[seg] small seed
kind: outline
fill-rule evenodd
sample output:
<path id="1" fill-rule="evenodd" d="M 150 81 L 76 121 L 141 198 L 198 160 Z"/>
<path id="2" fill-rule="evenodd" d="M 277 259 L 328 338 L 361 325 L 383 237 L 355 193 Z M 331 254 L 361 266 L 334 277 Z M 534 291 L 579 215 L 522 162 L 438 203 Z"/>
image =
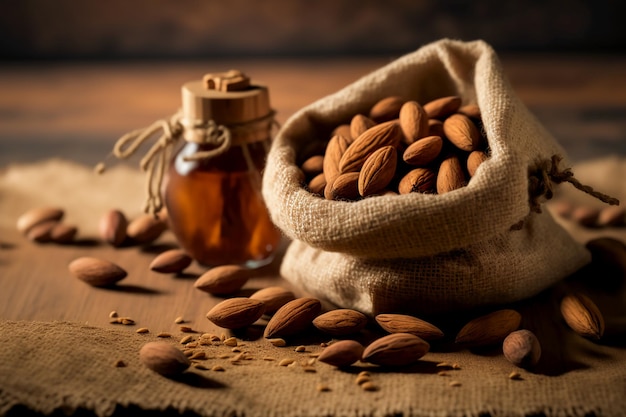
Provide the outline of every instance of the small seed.
<path id="1" fill-rule="evenodd" d="M 182 316 L 180 316 L 178 317 L 174 320 L 175 325 L 176 324 L 180 324 L 185 322 L 184 318 Z"/>
<path id="2" fill-rule="evenodd" d="M 318 371 L 312 366 L 306 365 L 304 367 L 303 365 L 303 370 L 308 373 L 314 373 Z"/>
<path id="3" fill-rule="evenodd" d="M 356 377 L 355 382 L 357 385 L 361 385 L 364 383 L 372 381 L 369 374 L 360 374 Z"/>
<path id="4" fill-rule="evenodd" d="M 365 376 L 369 377 L 372 375 L 367 371 L 362 371 L 360 372 L 359 372 L 358 376 Z"/>
<path id="5" fill-rule="evenodd" d="M 235 347 L 231 349 L 231 352 L 238 353 L 242 352 L 241 348 L 237 347 Z"/>
<path id="6" fill-rule="evenodd" d="M 127 317 L 125 317 L 121 319 L 121 324 L 126 325 L 134 325 L 135 323 L 136 322 L 132 319 Z"/>
<path id="7" fill-rule="evenodd" d="M 317 384 L 316 389 L 319 392 L 325 392 L 330 391 L 330 387 L 325 384 L 319 383 L 321 384 Z"/>
<path id="8" fill-rule="evenodd" d="M 321 352 L 313 352 L 308 354 L 309 357 L 316 358 L 320 356 L 321 354 Z"/>
<path id="9" fill-rule="evenodd" d="M 225 371 L 225 367 L 224 369 L 223 367 L 219 365 L 216 365 L 212 367 L 211 370 L 217 372 L 223 372 Z"/>
<path id="10" fill-rule="evenodd" d="M 296 360 L 289 358 L 284 358 L 277 364 L 280 366 L 288 366 L 296 362 L 294 361 Z"/>
<path id="11" fill-rule="evenodd" d="M 267 357 L 268 356 L 261 358 L 265 361 L 275 361 L 276 359 L 272 357 Z"/>
<path id="12" fill-rule="evenodd" d="M 114 310 L 109 313 L 109 318 L 117 318 L 118 316 L 118 315 L 117 311 Z"/>
<path id="13" fill-rule="evenodd" d="M 192 360 L 195 359 L 201 360 L 206 359 L 206 353 L 203 351 L 197 351 L 189 358 L 192 359 Z"/>
<path id="14" fill-rule="evenodd" d="M 183 354 L 187 357 L 191 357 L 194 353 L 194 351 L 192 350 L 187 350 L 183 351 Z"/>
<path id="15" fill-rule="evenodd" d="M 445 362 L 441 362 L 436 365 L 436 367 L 439 367 L 452 368 L 452 365 L 448 364 L 450 363 Z"/>
<path id="16" fill-rule="evenodd" d="M 213 342 L 220 342 L 221 340 L 222 339 L 218 336 L 214 334 L 213 334 L 211 335 L 210 336 L 210 340 Z"/>
<path id="17" fill-rule="evenodd" d="M 283 347 L 287 345 L 286 341 L 284 339 L 280 338 L 275 338 L 267 340 L 274 346 L 279 347 Z"/>
<path id="18" fill-rule="evenodd" d="M 452 363 L 452 369 L 458 370 L 462 368 L 461 367 L 458 363 L 454 363 L 453 365 Z"/>
<path id="19" fill-rule="evenodd" d="M 293 350 L 296 352 L 304 352 L 306 351 L 306 347 L 301 345 L 299 346 L 298 346 Z"/>
<path id="20" fill-rule="evenodd" d="M 194 366 L 194 368 L 201 370 L 207 370 L 210 368 L 208 368 L 204 365 L 200 363 L 196 363 L 192 366 Z"/>
<path id="21" fill-rule="evenodd" d="M 227 359 L 231 357 L 231 355 L 227 354 L 222 354 L 217 357 L 220 359 Z"/>
<path id="22" fill-rule="evenodd" d="M 225 333 L 221 333 L 220 337 L 220 341 L 224 342 L 227 338 L 227 337 Z"/>
<path id="23" fill-rule="evenodd" d="M 186 345 L 186 348 L 196 348 L 198 347 L 198 343 L 196 342 L 191 342 Z"/>
<path id="24" fill-rule="evenodd" d="M 149 333 L 149 329 L 144 327 L 138 329 L 137 328 L 136 333 L 144 334 L 145 333 Z"/>
<path id="25" fill-rule="evenodd" d="M 125 362 L 121 359 L 119 359 L 114 362 L 114 366 L 119 368 L 120 367 L 125 367 L 127 366 Z"/>
<path id="26" fill-rule="evenodd" d="M 184 333 L 193 333 L 195 332 L 191 327 L 187 326 L 180 326 L 180 331 Z"/>
<path id="27" fill-rule="evenodd" d="M 223 341 L 224 345 L 232 347 L 238 345 L 238 342 L 236 338 L 234 337 L 230 337 L 224 340 Z"/>
<path id="28" fill-rule="evenodd" d="M 121 319 L 119 318 L 114 318 L 108 322 L 111 324 L 121 324 Z"/>
<path id="29" fill-rule="evenodd" d="M 307 364 L 307 365 L 311 366 L 315 364 L 316 362 L 316 358 L 312 358 L 310 359 L 306 362 Z"/>
<path id="30" fill-rule="evenodd" d="M 193 341 L 193 337 L 190 335 L 188 335 L 184 337 L 180 340 L 181 345 L 182 344 L 186 344 L 192 341 Z"/>
<path id="31" fill-rule="evenodd" d="M 521 380 L 522 378 L 520 373 L 515 371 L 512 371 L 508 376 L 509 379 L 514 380 Z"/>
<path id="32" fill-rule="evenodd" d="M 160 338 L 170 338 L 171 336 L 171 334 L 166 332 L 161 332 L 157 334 L 157 337 Z"/>
<path id="33" fill-rule="evenodd" d="M 441 376 L 446 377 L 451 375 L 448 372 L 444 371 L 440 371 L 436 374 L 439 376 Z"/>
<path id="34" fill-rule="evenodd" d="M 452 387 L 460 387 L 462 385 L 459 381 L 453 380 L 455 381 L 451 381 L 448 385 Z"/>
<path id="35" fill-rule="evenodd" d="M 378 390 L 378 386 L 373 383 L 374 382 L 368 381 L 361 384 L 360 383 L 361 388 L 366 391 L 376 391 Z"/>

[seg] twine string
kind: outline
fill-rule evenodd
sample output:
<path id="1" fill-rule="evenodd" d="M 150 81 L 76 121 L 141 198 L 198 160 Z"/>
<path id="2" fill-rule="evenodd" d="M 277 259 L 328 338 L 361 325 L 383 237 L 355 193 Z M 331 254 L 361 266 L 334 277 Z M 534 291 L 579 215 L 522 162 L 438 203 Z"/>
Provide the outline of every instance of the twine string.
<path id="1" fill-rule="evenodd" d="M 185 130 L 190 130 L 194 133 L 186 136 L 185 140 L 202 145 L 213 145 L 213 149 L 198 151 L 184 157 L 184 161 L 201 161 L 216 157 L 227 151 L 233 144 L 233 133 L 245 133 L 255 130 L 263 123 L 270 122 L 270 128 L 276 124 L 273 111 L 267 115 L 257 119 L 228 126 L 218 124 L 213 120 L 203 123 L 197 123 L 187 126 L 182 118 L 182 111 L 180 110 L 167 119 L 161 119 L 144 128 L 136 129 L 120 137 L 115 144 L 112 153 L 119 159 L 126 159 L 133 155 L 142 145 L 153 137 L 160 131 L 161 135 L 140 160 L 140 169 L 147 173 L 146 182 L 146 189 L 147 197 L 143 210 L 156 216 L 163 206 L 161 191 L 166 168 L 170 160 L 173 148 L 177 141 L 182 137 Z M 244 145 L 246 160 L 250 171 L 256 169 Z M 102 162 L 95 166 L 96 173 L 103 173 L 106 165 Z"/>
<path id="2" fill-rule="evenodd" d="M 564 157 L 554 154 L 549 161 L 545 161 L 540 167 L 538 171 L 530 175 L 529 180 L 529 186 L 530 208 L 532 212 L 541 213 L 541 205 L 538 199 L 542 196 L 548 200 L 552 198 L 554 194 L 553 189 L 553 184 L 559 184 L 564 182 L 568 182 L 581 191 L 601 201 L 610 205 L 620 205 L 619 200 L 608 195 L 595 190 L 590 186 L 582 184 L 579 180 L 575 178 L 571 168 L 560 169 L 559 166 Z"/>

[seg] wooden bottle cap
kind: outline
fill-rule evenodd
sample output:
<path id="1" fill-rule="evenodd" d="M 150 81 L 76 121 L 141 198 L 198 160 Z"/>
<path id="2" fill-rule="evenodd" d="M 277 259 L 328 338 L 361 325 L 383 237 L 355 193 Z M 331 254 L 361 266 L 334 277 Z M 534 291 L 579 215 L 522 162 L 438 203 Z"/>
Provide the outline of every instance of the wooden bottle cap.
<path id="1" fill-rule="evenodd" d="M 266 86 L 256 84 L 238 70 L 232 70 L 224 73 L 208 74 L 201 80 L 188 82 L 182 86 L 182 99 L 183 123 L 187 126 L 198 126 L 213 120 L 216 124 L 225 126 L 243 124 L 261 118 L 269 116 L 271 112 L 268 90 Z"/>

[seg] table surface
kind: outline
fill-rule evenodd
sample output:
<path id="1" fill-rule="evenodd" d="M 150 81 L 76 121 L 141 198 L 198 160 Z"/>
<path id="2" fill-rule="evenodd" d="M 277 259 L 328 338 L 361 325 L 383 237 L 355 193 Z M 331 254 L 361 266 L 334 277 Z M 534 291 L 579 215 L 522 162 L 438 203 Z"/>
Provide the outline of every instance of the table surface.
<path id="1" fill-rule="evenodd" d="M 65 320 L 105 327 L 110 326 L 110 311 L 133 318 L 137 325 L 122 327 L 132 333 L 139 327 L 148 327 L 152 334 L 163 331 L 182 336 L 176 317 L 183 317 L 187 325 L 200 332 L 223 332 L 206 319 L 206 312 L 219 300 L 193 288 L 193 280 L 206 269 L 194 263 L 183 275 L 161 274 L 150 271 L 148 266 L 157 253 L 177 244 L 169 232 L 153 245 L 114 248 L 98 241 L 97 220 L 107 209 L 118 207 L 131 216 L 137 215 L 144 194 L 127 189 L 142 187 L 143 177 L 123 164 L 105 177 L 111 188 L 123 184 L 125 192 L 110 196 L 95 195 L 89 179 L 90 167 L 109 153 L 114 142 L 121 134 L 172 114 L 179 106 L 181 84 L 209 72 L 240 68 L 270 86 L 271 100 L 281 123 L 302 106 L 333 92 L 390 61 L 393 56 L 349 60 L 258 60 L 187 62 L 11 64 L 0 67 L 0 172 L 7 184 L 24 184 L 3 195 L 0 190 L 1 207 L 12 207 L 0 217 L 0 320 Z M 518 56 L 502 57 L 505 70 L 519 96 L 563 145 L 574 162 L 609 155 L 626 156 L 626 57 L 608 56 Z M 42 245 L 27 241 L 14 227 L 19 212 L 38 205 L 60 205 L 67 209 L 66 219 L 80 223 L 79 241 L 71 245 Z M 128 270 L 129 276 L 113 289 L 93 288 L 71 278 L 66 265 L 76 257 L 93 255 L 114 260 Z M 269 285 L 290 286 L 278 276 L 280 253 L 275 262 L 260 270 L 244 287 L 244 295 Z M 65 184 L 55 183 L 56 178 L 66 178 Z M 49 161 L 57 157 L 65 162 Z"/>
<path id="2" fill-rule="evenodd" d="M 354 59 L 265 59 L 220 61 L 154 62 L 13 63 L 0 68 L 0 170 L 18 162 L 33 162 L 55 157 L 91 166 L 108 154 L 116 138 L 126 132 L 172 114 L 180 105 L 180 86 L 186 81 L 200 78 L 204 73 L 239 68 L 270 86 L 271 100 L 281 124 L 300 108 L 335 91 L 391 61 L 395 57 L 373 57 Z M 518 95 L 563 145 L 574 161 L 612 154 L 626 156 L 626 56 L 516 55 L 501 57 L 505 71 Z M 5 290 L 0 305 L 0 317 L 8 319 L 69 319 L 101 324 L 107 323 L 106 310 L 113 309 L 132 293 L 145 291 L 153 297 L 175 291 L 181 280 L 165 283 L 159 276 L 152 276 L 164 288 L 154 293 L 141 288 L 121 293 L 103 293 L 110 301 L 106 307 L 68 301 L 85 299 L 84 288 L 77 289 L 75 294 L 54 287 L 54 304 L 39 294 L 17 292 L 13 281 Z M 30 260 L 31 251 L 13 251 L 10 257 L 5 247 L 25 244 L 12 230 L 3 230 L 3 260 L 0 267 L 3 277 Z M 172 315 L 190 314 L 188 306 L 168 313 L 156 308 L 151 320 L 163 328 L 171 325 Z M 121 262 L 133 260 L 136 254 L 130 247 L 115 253 Z M 65 259 L 89 250 L 84 247 L 60 249 L 69 252 Z M 44 274 L 52 265 L 32 264 L 34 274 Z M 151 253 L 140 252 L 142 262 L 147 265 L 151 259 Z M 201 300 L 201 295 L 193 294 L 194 300 Z M 172 237 L 165 243 L 175 245 Z M 98 248 L 106 253 L 111 248 Z M 190 304 L 186 298 L 181 303 Z M 199 311 L 193 315 L 205 315 Z"/>

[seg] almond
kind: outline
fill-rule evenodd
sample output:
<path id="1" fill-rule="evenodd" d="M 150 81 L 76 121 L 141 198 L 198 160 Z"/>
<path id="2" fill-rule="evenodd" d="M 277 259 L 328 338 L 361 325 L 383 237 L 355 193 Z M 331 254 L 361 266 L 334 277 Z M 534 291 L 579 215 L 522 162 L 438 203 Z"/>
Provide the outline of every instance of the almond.
<path id="1" fill-rule="evenodd" d="M 153 271 L 163 273 L 180 273 L 191 264 L 192 258 L 184 251 L 180 249 L 171 249 L 160 254 L 154 258 L 149 267 Z"/>
<path id="2" fill-rule="evenodd" d="M 351 365 L 361 359 L 364 349 L 362 345 L 356 341 L 352 340 L 342 340 L 331 344 L 325 348 L 317 358 L 318 361 L 337 367 L 346 367 Z"/>
<path id="3" fill-rule="evenodd" d="M 42 243 L 46 243 L 52 241 L 51 235 L 53 229 L 57 226 L 58 222 L 54 220 L 47 221 L 41 222 L 29 228 L 26 234 L 27 239 L 35 242 Z"/>
<path id="4" fill-rule="evenodd" d="M 428 136 L 435 136 L 444 137 L 443 122 L 437 119 L 429 119 L 428 122 L 429 127 L 428 132 Z"/>
<path id="5" fill-rule="evenodd" d="M 301 168 L 305 175 L 309 178 L 311 178 L 323 172 L 323 161 L 324 157 L 321 155 L 315 155 L 310 157 L 302 163 Z"/>
<path id="6" fill-rule="evenodd" d="M 489 158 L 485 152 L 476 150 L 478 151 L 473 151 L 468 155 L 467 164 L 467 170 L 470 177 L 474 176 L 476 171 L 481 164 Z"/>
<path id="7" fill-rule="evenodd" d="M 145 214 L 136 218 L 129 223 L 127 227 L 126 233 L 129 238 L 136 243 L 143 244 L 152 242 L 161 236 L 161 235 L 167 228 L 166 223 L 150 214 Z"/>
<path id="8" fill-rule="evenodd" d="M 605 326 L 603 317 L 600 311 L 594 302 L 588 297 L 581 293 L 571 293 L 562 298 L 560 305 L 560 310 L 563 317 L 570 328 L 580 335 L 592 339 L 599 340 L 604 333 Z"/>
<path id="9" fill-rule="evenodd" d="M 64 212 L 61 208 L 53 207 L 39 207 L 27 211 L 18 218 L 16 226 L 19 232 L 25 235 L 33 227 L 38 224 L 48 221 L 59 221 L 64 217 Z"/>
<path id="10" fill-rule="evenodd" d="M 470 347 L 476 347 L 487 346 L 500 343 L 505 339 L 507 335 L 519 328 L 521 321 L 521 316 L 517 311 L 509 309 L 503 309 L 482 316 L 474 319 L 467 323 L 458 333 L 454 343 L 462 344 Z"/>
<path id="11" fill-rule="evenodd" d="M 506 359 L 513 364 L 522 368 L 533 368 L 538 362 L 541 355 L 541 347 L 539 342 L 534 333 L 528 330 L 518 330 L 509 334 L 503 341 L 503 352 Z"/>
<path id="12" fill-rule="evenodd" d="M 447 96 L 445 97 L 439 98 L 431 101 L 423 105 L 423 107 L 427 114 L 429 118 L 434 119 L 439 119 L 444 118 L 456 112 L 460 108 L 461 104 L 461 98 L 458 96 Z"/>
<path id="13" fill-rule="evenodd" d="M 366 347 L 363 353 L 362 360 L 371 363 L 384 366 L 401 366 L 408 365 L 417 361 L 429 351 L 430 345 L 425 341 L 419 337 L 412 334 L 404 333 L 395 333 L 383 337 L 376 340 Z"/>
<path id="14" fill-rule="evenodd" d="M 460 107 L 457 112 L 466 116 L 477 120 L 481 119 L 481 112 L 479 106 L 476 104 L 468 104 Z"/>
<path id="15" fill-rule="evenodd" d="M 362 114 L 357 114 L 351 119 L 350 128 L 350 135 L 352 140 L 356 139 L 359 136 L 364 132 L 370 128 L 376 125 L 376 122 L 366 116 Z"/>
<path id="16" fill-rule="evenodd" d="M 397 122 L 393 121 L 379 124 L 369 129 L 360 135 L 347 149 L 342 156 L 339 165 L 339 171 L 342 173 L 359 171 L 368 157 L 377 150 L 385 146 L 390 146 L 397 147 L 402 137 L 402 132 Z"/>
<path id="17" fill-rule="evenodd" d="M 243 297 L 235 297 L 223 301 L 214 306 L 206 315 L 207 319 L 220 327 L 228 329 L 239 329 L 248 326 L 252 324 L 261 317 L 265 309 L 265 304 L 261 301 Z"/>
<path id="18" fill-rule="evenodd" d="M 147 367 L 157 373 L 167 376 L 179 374 L 186 370 L 191 364 L 190 360 L 178 349 L 169 343 L 163 342 L 149 342 L 142 346 L 139 353 L 140 361 Z"/>
<path id="19" fill-rule="evenodd" d="M 453 145 L 464 151 L 470 152 L 478 149 L 482 141 L 482 137 L 478 129 L 472 120 L 466 116 L 458 113 L 449 117 L 444 121 L 443 126 L 444 134 Z"/>
<path id="20" fill-rule="evenodd" d="M 330 140 L 326 149 L 323 162 L 323 172 L 325 177 L 326 183 L 325 191 L 324 195 L 329 192 L 333 182 L 340 174 L 339 164 L 342 157 L 349 145 L 348 139 L 344 136 L 340 135 L 335 135 Z M 325 198 L 329 199 L 328 196 Z"/>
<path id="21" fill-rule="evenodd" d="M 325 188 L 326 190 L 327 182 L 326 177 L 324 173 L 321 173 L 316 176 L 312 178 L 308 184 L 308 188 L 311 193 L 321 196 L 324 196 Z"/>
<path id="22" fill-rule="evenodd" d="M 327 199 L 338 200 L 355 200 L 360 196 L 358 186 L 360 174 L 359 172 L 348 172 L 338 176 L 329 188 L 327 187 L 328 192 L 325 195 Z"/>
<path id="23" fill-rule="evenodd" d="M 443 141 L 441 137 L 437 136 L 426 136 L 414 142 L 406 148 L 403 154 L 403 159 L 407 164 L 421 166 L 426 166 L 435 160 L 439 155 L 443 147 Z"/>
<path id="24" fill-rule="evenodd" d="M 609 206 L 602 208 L 599 214 L 597 221 L 597 225 L 601 227 L 620 227 L 626 225 L 626 208 L 618 206 Z"/>
<path id="25" fill-rule="evenodd" d="M 360 332 L 366 326 L 368 319 L 364 314 L 358 311 L 350 309 L 335 309 L 320 315 L 313 320 L 313 324 L 315 327 L 323 332 L 333 336 L 343 336 Z"/>
<path id="26" fill-rule="evenodd" d="M 295 296 L 293 292 L 279 286 L 272 286 L 261 289 L 250 295 L 250 298 L 255 300 L 262 301 L 265 305 L 265 314 L 273 314 L 281 307 L 287 303 L 295 299 Z"/>
<path id="27" fill-rule="evenodd" d="M 438 194 L 442 194 L 464 187 L 466 184 L 466 180 L 464 172 L 458 157 L 455 154 L 441 161 L 438 174 L 437 175 L 436 186 Z"/>
<path id="28" fill-rule="evenodd" d="M 201 275 L 194 283 L 195 288 L 209 293 L 215 295 L 228 295 L 239 291 L 248 280 L 250 276 L 250 271 L 243 267 L 236 265 L 221 265 L 210 269 Z"/>
<path id="29" fill-rule="evenodd" d="M 61 244 L 66 244 L 72 242 L 78 232 L 78 228 L 76 226 L 63 223 L 57 223 L 50 232 L 50 238 L 53 242 Z"/>
<path id="30" fill-rule="evenodd" d="M 396 96 L 390 96 L 380 100 L 372 106 L 369 113 L 369 117 L 373 120 L 378 123 L 384 122 L 398 118 L 401 108 L 405 101 L 402 97 Z"/>
<path id="31" fill-rule="evenodd" d="M 314 298 L 302 297 L 304 298 L 298 298 L 287 303 L 278 309 L 265 328 L 264 337 L 269 339 L 272 338 L 291 336 L 301 332 L 311 325 L 314 318 L 319 314 L 321 307 L 321 302 Z"/>
<path id="32" fill-rule="evenodd" d="M 126 238 L 126 230 L 128 225 L 128 221 L 125 215 L 119 210 L 113 210 L 109 211 L 102 216 L 99 223 L 99 232 L 102 239 L 106 242 L 116 247 L 122 245 Z"/>
<path id="33" fill-rule="evenodd" d="M 570 214 L 569 218 L 580 225 L 586 227 L 594 227 L 596 224 L 600 213 L 600 209 L 594 207 L 580 206 L 575 208 L 574 208 Z"/>
<path id="34" fill-rule="evenodd" d="M 360 195 L 365 197 L 371 195 L 376 194 L 385 189 L 394 177 L 397 163 L 397 150 L 392 146 L 386 146 L 377 150 L 370 155 L 365 162 L 360 172 L 358 179 L 358 191 Z"/>
<path id="35" fill-rule="evenodd" d="M 425 340 L 432 340 L 441 339 L 445 334 L 437 327 L 423 320 L 412 316 L 400 314 L 379 314 L 374 318 L 380 326 L 386 331 L 390 333 L 408 333 L 416 335 Z"/>
<path id="36" fill-rule="evenodd" d="M 117 265 L 109 261 L 92 257 L 81 257 L 69 263 L 69 271 L 78 278 L 87 283 L 93 286 L 109 286 L 121 280 L 127 276 L 127 272 Z"/>
<path id="37" fill-rule="evenodd" d="M 428 116 L 422 106 L 417 101 L 408 101 L 403 104 L 399 114 L 399 121 L 401 129 L 404 135 L 404 140 L 407 144 L 411 144 L 423 137 L 428 135 L 429 127 L 428 120 Z"/>
<path id="38" fill-rule="evenodd" d="M 341 124 L 334 129 L 331 135 L 331 137 L 336 136 L 342 136 L 350 143 L 354 140 L 351 136 L 351 129 L 350 124 Z"/>
<path id="39" fill-rule="evenodd" d="M 435 173 L 430 168 L 417 168 L 408 172 L 399 182 L 398 190 L 400 194 L 407 194 L 413 192 L 428 193 L 433 191 L 436 181 Z"/>

